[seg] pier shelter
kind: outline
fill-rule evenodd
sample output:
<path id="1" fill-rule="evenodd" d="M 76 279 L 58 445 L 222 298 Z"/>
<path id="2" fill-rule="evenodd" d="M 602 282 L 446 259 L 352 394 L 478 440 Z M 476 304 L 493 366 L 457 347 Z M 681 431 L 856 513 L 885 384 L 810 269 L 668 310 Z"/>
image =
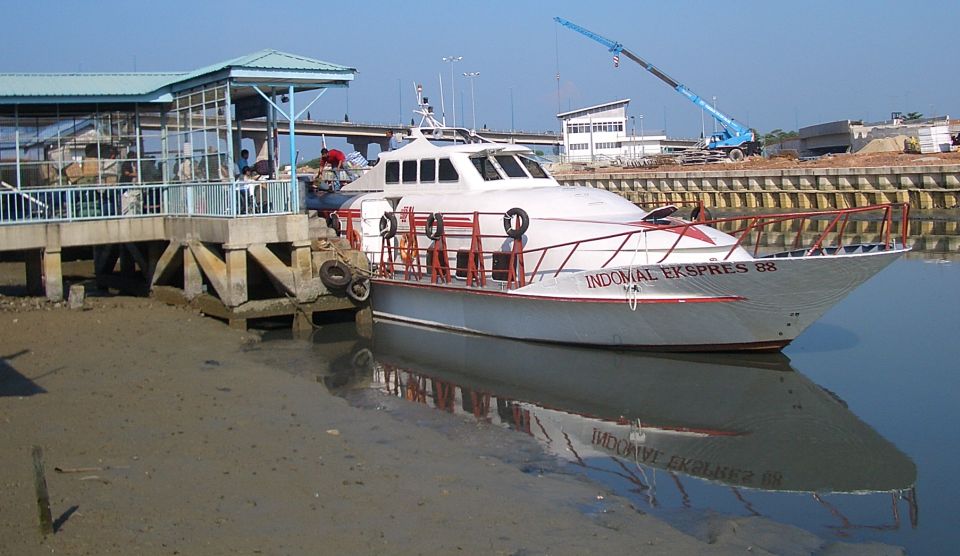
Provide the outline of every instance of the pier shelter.
<path id="1" fill-rule="evenodd" d="M 59 254 L 66 247 L 94 247 L 96 271 L 109 274 L 117 263 L 125 271 L 134 270 L 149 287 L 172 285 L 191 298 L 210 291 L 227 314 L 242 313 L 258 281 L 274 285 L 273 296 L 310 304 L 324 291 L 311 276 L 311 239 L 306 216 L 301 213 L 302 191 L 296 172 L 296 121 L 330 88 L 347 87 L 357 72 L 353 68 L 272 50 L 265 50 L 191 71 L 177 72 L 24 74 L 0 74 L 0 252 L 21 251 L 25 257 L 28 287 L 55 300 L 64 296 Z M 278 152 L 280 125 L 288 133 L 289 153 Z M 240 158 L 241 140 L 252 140 L 254 147 L 245 161 Z M 240 176 L 240 166 L 249 164 L 255 175 Z M 257 131 L 244 130 L 244 121 L 256 122 Z"/>

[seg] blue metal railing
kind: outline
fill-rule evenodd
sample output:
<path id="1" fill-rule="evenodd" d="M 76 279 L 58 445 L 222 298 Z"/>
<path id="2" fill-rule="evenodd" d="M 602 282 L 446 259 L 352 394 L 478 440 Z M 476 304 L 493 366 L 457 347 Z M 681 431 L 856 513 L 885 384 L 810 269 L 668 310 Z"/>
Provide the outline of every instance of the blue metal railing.
<path id="1" fill-rule="evenodd" d="M 288 214 L 295 212 L 296 202 L 289 179 L 251 182 L 160 184 L 141 185 L 137 184 L 78 186 L 51 188 L 0 189 L 0 225 L 4 225 L 160 216 L 187 216 L 228 218 Z"/>

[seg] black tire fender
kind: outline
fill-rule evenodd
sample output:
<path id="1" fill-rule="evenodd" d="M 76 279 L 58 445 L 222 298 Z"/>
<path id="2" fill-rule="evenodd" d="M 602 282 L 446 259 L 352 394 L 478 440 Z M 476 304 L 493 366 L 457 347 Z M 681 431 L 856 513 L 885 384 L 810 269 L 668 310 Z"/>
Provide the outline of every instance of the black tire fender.
<path id="1" fill-rule="evenodd" d="M 342 230 L 341 222 L 339 216 L 335 213 L 331 213 L 326 219 L 326 223 L 328 227 L 334 231 L 338 237 L 341 235 L 341 228 Z"/>
<path id="2" fill-rule="evenodd" d="M 387 239 L 392 239 L 396 234 L 398 226 L 397 220 L 395 214 L 392 212 L 385 212 L 383 216 L 381 217 L 379 225 L 379 233 L 382 238 Z"/>
<path id="3" fill-rule="evenodd" d="M 319 277 L 321 281 L 328 289 L 338 291 L 345 289 L 350 284 L 353 277 L 352 272 L 346 264 L 336 260 L 328 260 L 323 263 L 319 270 Z"/>
<path id="4" fill-rule="evenodd" d="M 510 209 L 504 214 L 503 221 L 503 226 L 505 231 L 508 236 L 514 239 L 520 239 L 529 227 L 529 217 L 525 210 L 515 207 Z M 520 221 L 519 227 L 514 228 L 514 217 L 519 217 Z"/>
<path id="5" fill-rule="evenodd" d="M 444 225 L 442 213 L 432 213 L 427 216 L 425 227 L 425 233 L 426 237 L 434 241 L 438 240 L 443 236 L 444 230 Z"/>
<path id="6" fill-rule="evenodd" d="M 371 284 L 369 278 L 361 276 L 355 276 L 350 282 L 346 290 L 347 296 L 354 301 L 358 303 L 362 303 L 369 299 L 371 291 Z"/>

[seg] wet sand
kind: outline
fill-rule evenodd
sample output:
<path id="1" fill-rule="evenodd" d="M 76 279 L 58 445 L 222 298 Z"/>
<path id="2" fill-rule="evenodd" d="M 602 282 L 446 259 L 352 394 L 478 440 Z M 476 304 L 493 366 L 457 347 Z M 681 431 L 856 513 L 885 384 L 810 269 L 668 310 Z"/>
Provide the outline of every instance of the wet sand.
<path id="1" fill-rule="evenodd" d="M 330 393 L 317 378 L 325 362 L 312 360 L 308 342 L 264 345 L 258 333 L 233 331 L 221 322 L 147 299 L 120 297 L 88 298 L 84 311 L 31 299 L 0 296 L 0 554 L 623 554 L 766 554 L 898 554 L 899 548 L 830 543 L 806 532 L 758 518 L 717 517 L 705 520 L 692 534 L 684 533 L 577 477 L 550 471 L 549 458 L 521 436 L 487 425 L 431 426 L 437 412 L 414 408 L 401 420 L 386 403 L 380 410 L 355 408 Z M 43 447 L 55 533 L 43 539 L 38 532 L 31 454 L 33 444 Z M 317 370 L 293 368 L 315 363 Z"/>

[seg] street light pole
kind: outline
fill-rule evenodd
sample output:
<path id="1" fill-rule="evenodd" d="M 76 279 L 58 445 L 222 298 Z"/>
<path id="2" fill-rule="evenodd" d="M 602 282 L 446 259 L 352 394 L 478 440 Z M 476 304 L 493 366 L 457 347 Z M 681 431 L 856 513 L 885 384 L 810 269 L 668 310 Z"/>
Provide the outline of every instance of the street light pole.
<path id="1" fill-rule="evenodd" d="M 460 61 L 464 58 L 461 56 L 446 56 L 442 58 L 442 60 L 450 63 L 451 94 L 452 111 L 453 119 L 453 127 L 456 127 L 457 123 L 456 116 L 455 100 L 456 96 L 454 78 L 453 63 Z"/>
<path id="2" fill-rule="evenodd" d="M 643 127 L 643 123 L 644 115 L 640 113 L 639 117 L 640 123 L 640 137 L 641 157 L 645 156 L 644 134 Z"/>
<path id="3" fill-rule="evenodd" d="M 465 72 L 462 74 L 470 80 L 471 88 L 471 98 L 473 122 L 473 130 L 476 131 L 476 117 L 474 89 L 474 84 L 475 78 L 479 76 L 481 72 Z"/>
<path id="4" fill-rule="evenodd" d="M 636 129 L 635 116 L 630 116 L 631 124 L 631 132 L 632 158 L 635 159 L 636 157 Z"/>

